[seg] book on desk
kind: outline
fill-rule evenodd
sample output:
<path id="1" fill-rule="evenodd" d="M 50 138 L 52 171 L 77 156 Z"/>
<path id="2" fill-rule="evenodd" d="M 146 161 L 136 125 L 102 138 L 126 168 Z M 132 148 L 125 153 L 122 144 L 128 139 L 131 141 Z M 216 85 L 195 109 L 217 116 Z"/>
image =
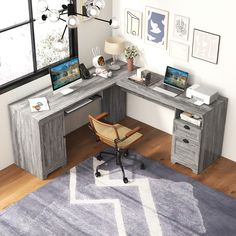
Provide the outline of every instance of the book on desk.
<path id="1" fill-rule="evenodd" d="M 32 112 L 36 112 L 48 110 L 50 109 L 46 97 L 38 97 L 36 98 L 32 98 L 28 99 L 31 111 Z"/>

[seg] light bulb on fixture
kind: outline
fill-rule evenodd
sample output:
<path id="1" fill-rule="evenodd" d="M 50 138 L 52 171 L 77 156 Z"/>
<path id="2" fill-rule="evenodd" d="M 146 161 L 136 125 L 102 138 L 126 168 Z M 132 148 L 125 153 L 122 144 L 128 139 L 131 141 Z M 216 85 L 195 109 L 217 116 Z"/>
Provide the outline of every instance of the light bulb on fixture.
<path id="1" fill-rule="evenodd" d="M 91 5 L 90 4 L 87 8 L 87 15 L 90 17 L 95 17 L 99 16 L 100 12 L 99 8 L 95 6 Z"/>
<path id="2" fill-rule="evenodd" d="M 52 11 L 51 9 L 48 15 L 49 20 L 52 22 L 57 22 L 59 19 L 59 11 L 54 9 Z"/>
<path id="3" fill-rule="evenodd" d="M 118 29 L 119 27 L 119 22 L 116 18 L 112 18 L 110 21 L 110 25 L 112 29 Z"/>
<path id="4" fill-rule="evenodd" d="M 94 3 L 92 4 L 100 9 L 104 9 L 105 7 L 105 1 L 103 0 L 95 0 L 92 2 Z"/>
<path id="5" fill-rule="evenodd" d="M 37 14 L 35 17 L 37 23 L 40 24 L 44 24 L 45 22 L 45 20 L 43 20 L 43 16 L 45 16 L 41 14 Z"/>
<path id="6" fill-rule="evenodd" d="M 38 3 L 37 7 L 40 12 L 44 12 L 48 9 L 48 5 L 46 1 L 44 0 L 39 0 Z"/>
<path id="7" fill-rule="evenodd" d="M 67 23 L 68 27 L 71 28 L 76 28 L 78 26 L 79 22 L 78 17 L 74 15 L 70 15 L 68 18 Z"/>

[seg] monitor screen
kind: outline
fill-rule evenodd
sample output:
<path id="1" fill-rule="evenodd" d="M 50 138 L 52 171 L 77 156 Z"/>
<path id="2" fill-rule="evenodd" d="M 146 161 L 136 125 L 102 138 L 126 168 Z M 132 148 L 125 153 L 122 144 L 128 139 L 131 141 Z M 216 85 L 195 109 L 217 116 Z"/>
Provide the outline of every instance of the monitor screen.
<path id="1" fill-rule="evenodd" d="M 185 89 L 187 84 L 188 72 L 182 71 L 178 69 L 167 66 L 166 71 L 165 77 L 163 82 L 169 85 L 173 86 L 180 89 Z"/>
<path id="2" fill-rule="evenodd" d="M 56 66 L 50 68 L 50 73 L 52 85 L 52 87 L 54 91 L 66 86 L 67 85 L 80 79 L 79 60 L 78 58 L 73 58 Z"/>

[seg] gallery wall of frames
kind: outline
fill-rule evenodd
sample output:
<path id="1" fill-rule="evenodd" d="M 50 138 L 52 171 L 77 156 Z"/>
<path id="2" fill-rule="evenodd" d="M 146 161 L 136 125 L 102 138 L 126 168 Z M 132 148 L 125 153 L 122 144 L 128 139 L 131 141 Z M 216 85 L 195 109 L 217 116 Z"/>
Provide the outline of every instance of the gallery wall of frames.
<path id="1" fill-rule="evenodd" d="M 219 50 L 220 44 L 220 35 L 195 28 L 190 32 L 190 26 L 191 20 L 189 16 L 184 16 L 169 12 L 165 10 L 147 6 L 144 13 L 131 9 L 124 9 L 124 34 L 143 40 L 147 44 L 167 50 L 169 49 L 169 56 L 188 62 L 190 54 L 194 58 L 200 59 L 204 61 L 216 64 L 218 63 Z M 169 28 L 169 14 L 174 14 L 172 28 Z M 189 41 L 189 33 L 193 34 L 192 42 Z"/>

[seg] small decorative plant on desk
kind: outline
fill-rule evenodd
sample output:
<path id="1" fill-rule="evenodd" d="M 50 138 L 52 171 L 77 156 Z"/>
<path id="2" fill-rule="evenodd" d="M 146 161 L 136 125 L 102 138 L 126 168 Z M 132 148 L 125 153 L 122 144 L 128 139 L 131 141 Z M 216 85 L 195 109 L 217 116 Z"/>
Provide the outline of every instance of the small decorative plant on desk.
<path id="1" fill-rule="evenodd" d="M 126 49 L 125 47 L 124 54 L 127 61 L 127 63 L 128 71 L 132 71 L 133 69 L 133 61 L 136 56 L 138 56 L 138 52 L 136 47 L 134 46 L 128 46 Z"/>

